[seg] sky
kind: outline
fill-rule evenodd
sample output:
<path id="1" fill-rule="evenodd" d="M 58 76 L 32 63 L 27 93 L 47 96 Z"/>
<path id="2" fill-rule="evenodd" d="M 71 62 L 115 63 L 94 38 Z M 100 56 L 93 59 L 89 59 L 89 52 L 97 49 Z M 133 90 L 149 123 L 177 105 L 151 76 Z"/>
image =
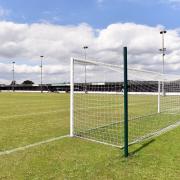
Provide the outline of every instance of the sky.
<path id="1" fill-rule="evenodd" d="M 15 68 L 15 77 L 17 82 L 20 83 L 27 79 L 32 80 L 38 84 L 40 80 L 40 56 L 44 55 L 43 66 L 43 79 L 44 83 L 56 83 L 69 81 L 69 64 L 71 56 L 84 58 L 83 46 L 88 46 L 87 53 L 87 58 L 98 60 L 102 62 L 117 64 L 122 64 L 122 50 L 123 46 L 128 46 L 128 63 L 130 67 L 160 72 L 162 69 L 162 62 L 161 55 L 159 51 L 161 47 L 161 39 L 160 30 L 166 29 L 167 33 L 165 36 L 165 43 L 167 50 L 167 54 L 165 58 L 165 72 L 168 73 L 180 74 L 180 26 L 179 22 L 180 16 L 180 0 L 151 0 L 147 1 L 141 0 L 51 0 L 32 0 L 28 1 L 22 0 L 0 0 L 0 84 L 10 84 L 12 77 L 12 61 L 16 61 Z"/>

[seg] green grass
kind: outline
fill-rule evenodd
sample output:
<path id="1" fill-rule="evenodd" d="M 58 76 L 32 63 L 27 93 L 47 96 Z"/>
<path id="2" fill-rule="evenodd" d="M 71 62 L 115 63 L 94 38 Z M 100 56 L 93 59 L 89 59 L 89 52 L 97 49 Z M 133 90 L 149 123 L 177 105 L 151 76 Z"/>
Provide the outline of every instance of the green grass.
<path id="1" fill-rule="evenodd" d="M 13 94 L 9 93 L 6 94 L 1 92 L 0 97 L 1 101 L 0 108 L 0 128 L 1 126 L 0 133 L 0 150 L 2 151 L 8 149 L 10 149 L 40 141 L 48 139 L 53 137 L 57 137 L 69 133 L 69 99 L 68 95 L 56 94 L 51 95 L 49 94 L 21 94 L 17 93 Z"/>
<path id="2" fill-rule="evenodd" d="M 130 156 L 127 160 L 123 156 L 123 150 L 104 145 L 91 142 L 77 138 L 66 138 L 43 145 L 37 146 L 32 148 L 7 155 L 0 156 L 0 179 L 15 179 L 19 180 L 24 179 L 131 179 L 171 179 L 178 180 L 180 173 L 180 155 L 179 151 L 180 147 L 180 128 L 177 128 L 152 140 L 130 146 Z M 41 94 L 35 93 L 31 94 L 15 93 L 1 93 L 0 96 L 0 151 L 11 149 L 52 138 L 64 135 L 69 133 L 69 94 Z M 137 106 L 131 106 L 135 109 L 130 110 L 132 115 L 136 109 L 140 115 L 146 111 L 146 108 L 137 108 Z M 142 102 L 144 99 L 136 99 Z M 162 118 L 171 118 L 166 116 Z"/>

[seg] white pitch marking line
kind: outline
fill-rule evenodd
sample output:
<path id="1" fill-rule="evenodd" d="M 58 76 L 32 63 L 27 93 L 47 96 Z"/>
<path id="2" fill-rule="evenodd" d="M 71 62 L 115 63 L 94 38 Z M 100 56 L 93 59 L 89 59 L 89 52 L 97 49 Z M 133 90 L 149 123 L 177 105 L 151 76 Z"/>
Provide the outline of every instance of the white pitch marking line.
<path id="1" fill-rule="evenodd" d="M 30 148 L 45 144 L 55 141 L 68 137 L 70 136 L 68 135 L 63 135 L 65 136 L 61 136 L 59 137 L 53 138 L 46 140 L 42 141 L 32 144 L 27 145 L 22 147 L 20 147 L 13 149 L 0 152 L 0 156 L 7 155 L 20 151 L 23 151 Z"/>

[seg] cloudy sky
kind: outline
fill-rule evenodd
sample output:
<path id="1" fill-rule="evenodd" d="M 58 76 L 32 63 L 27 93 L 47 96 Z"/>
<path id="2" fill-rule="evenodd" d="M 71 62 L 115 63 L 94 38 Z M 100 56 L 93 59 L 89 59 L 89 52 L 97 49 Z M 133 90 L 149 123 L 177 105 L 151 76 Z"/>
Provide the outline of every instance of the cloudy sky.
<path id="1" fill-rule="evenodd" d="M 40 74 L 40 55 L 44 55 L 44 76 L 43 78 L 45 83 L 56 82 L 69 82 L 69 72 L 70 56 L 84 58 L 83 46 L 88 45 L 87 54 L 87 59 L 95 59 L 103 62 L 117 64 L 122 64 L 122 50 L 123 46 L 128 46 L 129 57 L 128 62 L 131 67 L 140 69 L 153 70 L 159 72 L 162 70 L 162 59 L 159 50 L 161 47 L 161 36 L 158 32 L 163 29 L 167 30 L 165 37 L 165 43 L 167 50 L 167 54 L 165 58 L 165 72 L 168 73 L 180 74 L 180 0 L 151 0 L 147 1 L 141 0 L 53 0 L 32 0 L 28 1 L 22 0 L 0 0 L 0 84 L 4 83 L 9 84 L 12 78 L 12 61 L 16 61 L 15 70 L 15 76 L 18 84 L 27 79 L 32 80 L 39 84 Z"/>

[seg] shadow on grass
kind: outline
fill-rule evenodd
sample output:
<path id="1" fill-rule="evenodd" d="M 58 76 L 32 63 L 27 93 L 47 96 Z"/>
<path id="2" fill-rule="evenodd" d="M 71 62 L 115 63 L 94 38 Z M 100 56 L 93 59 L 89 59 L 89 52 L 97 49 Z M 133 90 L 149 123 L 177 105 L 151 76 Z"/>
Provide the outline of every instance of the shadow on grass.
<path id="1" fill-rule="evenodd" d="M 138 148 L 128 154 L 131 156 L 135 155 L 137 153 L 148 146 L 149 145 L 155 141 L 155 139 L 152 139 L 148 141 L 149 142 L 144 143 Z"/>

